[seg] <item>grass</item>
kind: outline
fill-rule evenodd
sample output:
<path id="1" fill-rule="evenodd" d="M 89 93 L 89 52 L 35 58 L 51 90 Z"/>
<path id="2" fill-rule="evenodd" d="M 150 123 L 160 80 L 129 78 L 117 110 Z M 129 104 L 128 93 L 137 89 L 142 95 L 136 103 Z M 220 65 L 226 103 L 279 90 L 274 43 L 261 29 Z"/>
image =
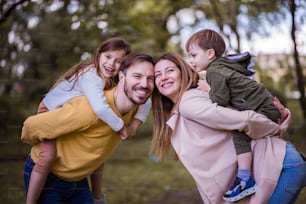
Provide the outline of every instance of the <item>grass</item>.
<path id="1" fill-rule="evenodd" d="M 148 154 L 149 142 L 148 138 L 143 140 L 127 141 L 122 143 L 110 160 L 106 163 L 103 184 L 103 190 L 107 196 L 108 203 L 148 203 L 153 200 L 160 197 L 165 194 L 175 191 L 181 191 L 193 189 L 195 185 L 192 179 L 181 164 L 181 163 L 171 158 L 164 162 L 156 162 L 151 160 Z"/>
<path id="2" fill-rule="evenodd" d="M 25 203 L 25 198 L 23 180 L 23 161 L 13 161 L 15 162 L 7 161 L 5 162 L 1 161 L 0 180 L 1 185 L 0 186 L 0 203 L 4 203 L 17 204 Z"/>

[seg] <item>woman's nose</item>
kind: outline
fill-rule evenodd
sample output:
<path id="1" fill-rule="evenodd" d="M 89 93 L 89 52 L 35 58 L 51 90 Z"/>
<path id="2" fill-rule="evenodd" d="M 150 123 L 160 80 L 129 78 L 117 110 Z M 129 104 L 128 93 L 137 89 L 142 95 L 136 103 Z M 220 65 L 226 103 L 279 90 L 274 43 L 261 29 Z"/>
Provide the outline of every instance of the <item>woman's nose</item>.
<path id="1" fill-rule="evenodd" d="M 167 79 L 167 74 L 166 73 L 162 73 L 161 76 L 161 80 L 163 80 Z"/>

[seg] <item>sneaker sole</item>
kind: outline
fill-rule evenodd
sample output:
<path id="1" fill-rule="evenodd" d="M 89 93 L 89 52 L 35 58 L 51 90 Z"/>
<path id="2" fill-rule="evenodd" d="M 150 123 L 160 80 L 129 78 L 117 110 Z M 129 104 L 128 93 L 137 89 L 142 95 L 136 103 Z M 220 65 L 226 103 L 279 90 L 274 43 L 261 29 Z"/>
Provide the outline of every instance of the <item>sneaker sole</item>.
<path id="1" fill-rule="evenodd" d="M 236 196 L 234 197 L 229 198 L 227 197 L 223 197 L 224 200 L 230 202 L 234 202 L 239 200 L 247 196 L 254 194 L 256 191 L 256 185 L 254 185 L 254 186 L 245 190 Z"/>

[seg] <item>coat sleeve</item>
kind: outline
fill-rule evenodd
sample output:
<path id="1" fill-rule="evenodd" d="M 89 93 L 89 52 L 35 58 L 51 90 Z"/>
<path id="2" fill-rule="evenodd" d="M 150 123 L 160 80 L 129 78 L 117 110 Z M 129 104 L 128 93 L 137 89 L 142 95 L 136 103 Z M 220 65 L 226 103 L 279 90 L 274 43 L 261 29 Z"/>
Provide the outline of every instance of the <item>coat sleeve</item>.
<path id="1" fill-rule="evenodd" d="M 145 104 L 140 105 L 136 114 L 134 117 L 134 118 L 138 119 L 144 123 L 146 120 L 150 112 L 152 104 L 151 98 L 149 98 L 146 102 Z"/>
<path id="2" fill-rule="evenodd" d="M 216 103 L 212 103 L 209 98 L 208 93 L 204 93 L 199 90 L 193 90 L 186 93 L 183 97 L 180 104 L 179 109 L 180 114 L 187 119 L 195 121 L 201 124 L 215 129 L 226 130 L 230 131 L 235 130 L 243 131 L 252 138 L 255 139 L 267 136 L 271 136 L 279 134 L 280 130 L 279 125 L 275 123 L 263 115 L 250 110 L 251 111 L 239 111 L 229 108 L 222 107 L 217 105 Z"/>
<path id="3" fill-rule="evenodd" d="M 211 88 L 209 92 L 210 100 L 224 107 L 228 106 L 230 101 L 230 90 L 227 84 L 227 77 L 224 75 L 214 71 L 207 71 L 207 81 Z"/>
<path id="4" fill-rule="evenodd" d="M 31 144 L 35 144 L 46 139 L 55 139 L 66 134 L 76 132 L 80 132 L 85 130 L 98 121 L 98 118 L 96 117 L 87 100 L 84 96 L 80 96 L 73 99 L 69 101 L 60 108 L 36 115 L 28 117 L 24 122 L 21 135 L 21 140 L 26 143 Z"/>

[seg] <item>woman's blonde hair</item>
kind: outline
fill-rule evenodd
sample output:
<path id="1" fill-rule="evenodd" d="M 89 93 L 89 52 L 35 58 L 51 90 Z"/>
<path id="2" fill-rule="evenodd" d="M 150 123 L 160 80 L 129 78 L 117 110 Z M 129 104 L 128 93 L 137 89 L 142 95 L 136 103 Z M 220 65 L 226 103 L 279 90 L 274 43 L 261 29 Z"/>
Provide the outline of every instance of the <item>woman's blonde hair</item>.
<path id="1" fill-rule="evenodd" d="M 92 60 L 87 62 L 81 62 L 77 64 L 72 67 L 65 73 L 61 76 L 53 86 L 52 89 L 56 86 L 61 82 L 65 80 L 69 80 L 74 81 L 73 85 L 71 89 L 74 87 L 79 78 L 79 76 L 88 70 L 88 67 L 91 66 L 95 67 L 98 76 L 100 76 L 103 80 L 105 84 L 105 90 L 110 89 L 116 84 L 118 80 L 117 76 L 111 79 L 105 77 L 102 72 L 99 64 L 101 53 L 108 51 L 112 51 L 123 50 L 125 51 L 125 55 L 131 53 L 131 48 L 129 44 L 123 39 L 118 37 L 114 37 L 108 39 L 101 43 L 94 54 L 94 56 Z"/>
<path id="2" fill-rule="evenodd" d="M 173 111 L 177 109 L 181 98 L 185 91 L 191 88 L 197 87 L 198 75 L 183 58 L 178 55 L 171 53 L 166 53 L 158 58 L 155 63 L 155 64 L 162 60 L 168 60 L 174 63 L 181 72 L 180 76 L 181 76 L 180 88 L 178 92 L 178 100 L 176 104 L 175 104 L 168 98 L 164 96 L 155 88 L 152 95 L 152 102 L 153 124 L 153 137 L 151 145 L 151 152 L 155 152 L 159 159 L 164 159 L 169 152 L 171 142 L 171 138 L 175 131 L 176 130 L 172 131 L 169 126 L 165 125 L 170 116 Z"/>

